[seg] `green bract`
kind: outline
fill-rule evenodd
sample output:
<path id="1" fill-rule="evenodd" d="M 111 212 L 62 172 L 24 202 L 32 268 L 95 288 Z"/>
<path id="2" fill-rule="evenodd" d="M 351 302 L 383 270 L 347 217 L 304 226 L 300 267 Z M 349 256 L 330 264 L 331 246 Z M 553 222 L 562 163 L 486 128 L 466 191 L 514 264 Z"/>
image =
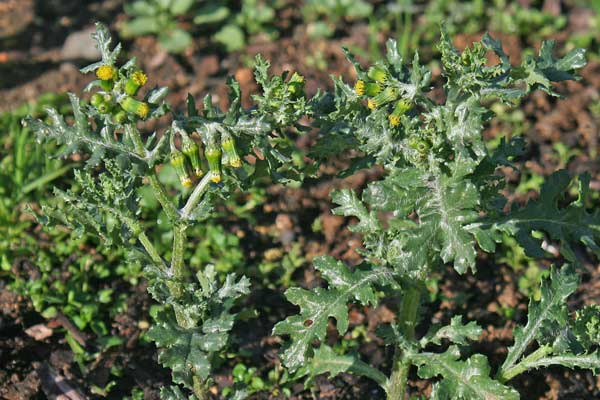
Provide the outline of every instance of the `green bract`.
<path id="1" fill-rule="evenodd" d="M 390 400 L 404 399 L 409 369 L 414 366 L 420 379 L 434 379 L 432 399 L 519 399 L 519 393 L 509 384 L 515 376 L 532 369 L 554 365 L 599 370 L 598 340 L 600 329 L 598 306 L 589 306 L 572 314 L 565 303 L 579 284 L 577 269 L 581 258 L 600 254 L 600 211 L 587 209 L 590 176 L 573 177 L 561 170 L 547 178 L 536 201 L 506 209 L 503 178 L 495 172 L 501 166 L 516 168 L 512 160 L 521 154 L 522 140 L 503 140 L 494 152 L 487 149 L 481 132 L 491 117 L 490 101 L 513 104 L 536 88 L 557 96 L 553 82 L 578 78 L 574 71 L 585 65 L 584 51 L 577 48 L 558 60 L 553 57 L 553 42 L 544 42 L 537 57 L 526 57 L 520 65 L 512 66 L 500 43 L 488 35 L 460 53 L 443 31 L 439 45 L 445 98 L 441 103 L 432 99 L 431 71 L 419 63 L 418 54 L 409 64 L 402 59 L 394 41 L 389 41 L 386 60 L 364 69 L 347 52 L 359 78 L 354 86 L 334 77 L 334 92 L 321 91 L 310 100 L 304 92 L 304 78 L 297 73 L 269 76 L 269 63 L 258 55 L 254 74 L 261 91 L 252 97 L 256 105 L 249 110 L 242 109 L 239 83 L 230 78 L 229 110 L 216 109 L 209 94 L 199 111 L 191 95 L 187 102 L 187 115 L 174 114 L 164 101 L 166 89 L 140 90 L 144 82 L 134 61 L 118 64 L 120 45 L 112 50 L 107 30 L 99 24 L 95 36 L 103 60 L 81 70 L 98 76 L 87 88 L 93 92 L 89 106 L 70 94 L 74 117 L 71 125 L 56 110 L 48 109 L 51 123 L 27 117 L 24 122 L 41 138 L 65 144 L 62 154 L 89 153 L 85 169 L 75 171 L 76 188 L 54 192 L 64 206 L 44 209 L 45 219 L 100 236 L 107 246 L 140 248 L 144 260 L 149 292 L 163 307 L 148 335 L 159 347 L 159 362 L 171 369 L 174 385 L 161 390 L 163 399 L 207 399 L 214 365 L 221 365 L 236 319 L 235 302 L 250 291 L 250 280 L 230 274 L 219 281 L 215 268 L 208 264 L 193 274 L 183 254 L 190 226 L 208 219 L 217 199 L 252 187 L 265 176 L 282 183 L 297 182 L 317 169 L 319 161 L 341 154 L 350 155 L 350 166 L 339 174 L 345 177 L 364 167 L 377 166 L 383 173 L 360 192 L 343 188 L 332 193 L 335 214 L 356 219 L 351 229 L 362 237 L 362 263 L 351 268 L 329 256 L 316 257 L 313 264 L 327 285 L 313 289 L 290 288 L 286 293 L 288 300 L 299 307 L 299 313 L 276 324 L 274 334 L 287 336 L 281 359 L 290 372 L 310 385 L 315 375 L 349 373 L 366 377 L 377 383 Z M 449 267 L 461 274 L 477 272 L 477 249 L 492 253 L 504 237 L 514 237 L 531 257 L 551 259 L 544 242 L 557 241 L 564 266 L 551 268 L 549 277 L 542 281 L 539 300 L 530 300 L 526 323 L 514 329 L 514 342 L 494 376 L 487 357 L 469 350 L 469 342 L 477 340 L 483 330 L 476 323 L 454 316 L 448 325 L 433 326 L 422 336 L 416 330 L 428 277 Z M 383 297 L 400 298 L 396 322 L 379 327 L 377 333 L 394 352 L 390 370 L 380 371 L 355 354 L 343 354 L 324 343 L 331 317 L 340 336 L 349 329 L 348 303 L 376 307 Z M 160 253 L 146 234 L 146 222 L 140 218 L 139 188 L 148 184 L 165 213 L 173 238 L 170 258 Z M 188 190 L 178 193 L 179 204 L 171 198 L 172 190 L 158 180 L 157 168 L 170 162 Z M 308 162 L 289 134 L 315 128 L 317 141 Z M 145 135 L 138 128 L 139 118 L 153 120 L 168 113 L 173 117 L 169 128 L 159 134 Z M 235 367 L 236 385 L 254 381 L 245 367 Z M 572 200 L 565 195 L 575 181 L 579 198 Z M 493 51 L 500 62 L 491 66 L 486 55 Z M 168 2 L 186 10 L 189 2 Z M 203 156 L 194 138 L 197 134 L 202 142 Z M 257 380 L 247 393 L 261 387 Z M 300 121 L 312 121 L 312 127 L 303 126 Z M 201 166 L 208 165 L 208 173 L 203 176 Z"/>

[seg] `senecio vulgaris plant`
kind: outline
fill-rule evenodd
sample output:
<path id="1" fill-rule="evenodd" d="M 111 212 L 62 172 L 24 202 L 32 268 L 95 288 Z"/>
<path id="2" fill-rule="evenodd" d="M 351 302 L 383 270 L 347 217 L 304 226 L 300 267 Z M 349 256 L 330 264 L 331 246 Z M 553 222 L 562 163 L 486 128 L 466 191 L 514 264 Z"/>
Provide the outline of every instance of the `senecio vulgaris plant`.
<path id="1" fill-rule="evenodd" d="M 286 367 L 311 381 L 318 374 L 350 373 L 369 378 L 381 386 L 389 400 L 405 399 L 410 367 L 416 367 L 419 378 L 434 380 L 431 399 L 519 399 L 519 393 L 509 385 L 512 378 L 529 370 L 556 365 L 599 371 L 600 307 L 592 305 L 570 314 L 565 301 L 578 287 L 578 256 L 588 249 L 599 255 L 600 213 L 585 211 L 590 177 L 585 174 L 577 178 L 579 198 L 567 203 L 564 195 L 572 180 L 564 169 L 551 175 L 542 188 L 539 199 L 505 210 L 504 179 L 495 173 L 499 166 L 518 168 L 511 160 L 522 153 L 523 143 L 519 137 L 502 141 L 495 151 L 487 150 L 482 135 L 484 123 L 490 119 L 490 100 L 510 104 L 537 89 L 556 95 L 551 82 L 576 79 L 575 70 L 585 65 L 584 50 L 577 48 L 558 60 L 552 57 L 554 42 L 543 42 L 538 57 L 528 57 L 517 67 L 512 66 L 500 43 L 488 35 L 460 53 L 443 31 L 439 46 L 446 101 L 439 104 L 431 100 L 431 71 L 420 65 L 417 54 L 410 65 L 405 64 L 394 41 L 388 42 L 386 59 L 364 69 L 347 53 L 359 76 L 353 88 L 335 77 L 335 92 L 321 96 L 314 112 L 314 125 L 321 130 L 314 156 L 324 158 L 348 150 L 362 150 L 345 173 L 376 164 L 385 170 L 382 178 L 369 184 L 360 194 L 346 188 L 332 193 L 335 214 L 356 218 L 352 230 L 362 235 L 364 262 L 353 269 L 329 256 L 315 258 L 314 265 L 328 285 L 311 290 L 292 288 L 286 292 L 287 299 L 301 308 L 299 313 L 275 325 L 274 334 L 290 336 L 282 358 Z M 416 336 L 427 277 L 449 264 L 460 274 L 476 270 L 476 244 L 485 252 L 494 252 L 504 233 L 515 238 L 530 257 L 549 257 L 543 246 L 544 241 L 559 242 L 563 265 L 552 267 L 549 278 L 541 282 L 541 299 L 530 300 L 527 323 L 514 329 L 514 340 L 502 365 L 493 372 L 485 355 L 470 353 L 468 343 L 478 339 L 482 331 L 475 321 L 464 322 L 461 316 L 454 316 L 447 326 L 432 326 L 424 336 Z M 338 354 L 324 342 L 330 317 L 334 319 L 340 336 L 348 331 L 348 303 L 377 306 L 379 290 L 386 296 L 402 295 L 395 323 L 379 327 L 378 333 L 395 352 L 389 371 L 377 370 L 353 354 Z M 487 52 L 493 52 L 499 61 L 493 65 L 488 63 Z"/>
<path id="2" fill-rule="evenodd" d="M 313 260 L 328 286 L 309 290 L 291 287 L 285 294 L 301 311 L 274 326 L 274 334 L 289 337 L 281 356 L 285 366 L 309 386 L 315 375 L 349 373 L 367 377 L 381 386 L 388 399 L 404 399 L 410 367 L 423 379 L 434 379 L 432 399 L 519 399 L 519 393 L 509 385 L 512 378 L 529 370 L 554 365 L 599 369 L 600 307 L 591 305 L 571 314 L 565 301 L 578 287 L 578 255 L 590 250 L 599 255 L 600 213 L 586 211 L 589 175 L 578 177 L 579 197 L 569 203 L 564 194 L 573 181 L 565 170 L 549 176 L 538 199 L 506 210 L 503 178 L 495 173 L 499 166 L 517 167 L 511 160 L 522 154 L 523 142 L 518 138 L 502 141 L 497 149 L 489 152 L 482 139 L 483 124 L 490 118 L 489 99 L 511 104 L 537 88 L 555 96 L 551 82 L 576 79 L 575 70 L 585 65 L 584 50 L 578 49 L 557 60 L 552 56 L 553 42 L 544 42 L 537 57 L 528 57 L 517 67 L 511 65 L 499 42 L 488 36 L 460 53 L 443 32 L 439 46 L 446 98 L 440 105 L 429 98 L 431 72 L 415 57 L 411 65 L 404 63 L 393 40 L 388 43 L 387 59 L 364 69 L 347 53 L 359 76 L 353 87 L 334 77 L 334 92 L 320 92 L 311 100 L 305 99 L 303 78 L 298 74 L 268 77 L 268 63 L 258 56 L 255 77 L 262 89 L 251 110 L 241 109 L 239 84 L 230 79 L 230 107 L 225 113 L 215 108 L 207 95 L 202 112 L 189 97 L 186 116 L 172 112 L 172 124 L 162 135 L 152 134 L 144 141 L 138 127 L 139 121 L 157 118 L 172 110 L 163 101 L 167 89 L 157 88 L 139 94 L 147 79 L 132 60 L 118 67 L 119 46 L 111 50 L 109 33 L 100 24 L 95 35 L 103 60 L 82 70 L 98 77 L 87 89 L 95 92 L 87 105 L 71 94 L 75 123 L 69 126 L 56 111 L 49 110 L 53 123 L 25 120 L 41 137 L 69 144 L 67 153 L 89 151 L 88 168 L 74 174 L 81 191 L 55 191 L 66 206 L 60 209 L 45 208 L 46 219 L 101 236 L 107 245 L 140 247 L 149 267 L 145 269 L 151 295 L 164 306 L 149 334 L 159 348 L 159 361 L 172 370 L 173 381 L 191 392 L 190 398 L 179 385 L 162 389 L 163 399 L 208 398 L 212 364 L 226 346 L 236 315 L 231 311 L 235 301 L 249 291 L 250 281 L 229 275 L 221 285 L 210 265 L 191 277 L 183 252 L 188 226 L 207 220 L 212 206 L 235 190 L 244 190 L 265 175 L 282 182 L 300 179 L 307 170 L 292 154 L 293 143 L 285 132 L 306 130 L 298 121 L 309 116 L 319 139 L 312 153 L 315 162 L 346 151 L 361 150 L 344 174 L 375 165 L 383 167 L 384 176 L 368 185 L 360 195 L 346 188 L 332 193 L 336 214 L 357 218 L 353 230 L 362 235 L 364 262 L 352 269 L 328 255 Z M 476 244 L 485 252 L 494 252 L 504 233 L 515 237 L 531 257 L 548 258 L 543 241 L 559 242 L 562 267 L 552 267 L 550 277 L 542 282 L 540 300 L 530 300 L 527 324 L 514 329 L 514 339 L 503 364 L 494 371 L 483 354 L 471 354 L 467 345 L 483 332 L 475 321 L 463 322 L 460 316 L 453 317 L 447 326 L 432 326 L 424 336 L 417 337 L 416 329 L 427 276 L 449 264 L 459 273 L 476 272 Z M 377 306 L 382 294 L 401 297 L 396 323 L 381 326 L 377 332 L 394 352 L 390 367 L 382 372 L 352 354 L 339 354 L 323 342 L 332 317 L 341 336 L 348 331 L 348 303 Z M 173 247 L 170 260 L 158 253 L 139 218 L 136 189 L 149 184 L 173 227 Z M 177 205 L 157 177 L 157 167 L 163 163 L 173 164 L 183 189 Z M 500 62 L 489 66 L 487 52 L 494 52 Z M 253 163 L 245 162 L 252 153 Z"/>
<path id="3" fill-rule="evenodd" d="M 304 79 L 298 74 L 268 77 L 269 64 L 258 56 L 254 75 L 264 91 L 254 97 L 257 106 L 250 110 L 242 110 L 240 86 L 230 79 L 230 107 L 225 113 L 213 106 L 211 96 L 206 96 L 201 112 L 190 95 L 187 101 L 187 115 L 173 114 L 171 126 L 159 135 L 155 133 L 144 140 L 138 128 L 139 122 L 154 120 L 172 111 L 164 101 L 168 88 L 142 89 L 147 83 L 147 75 L 131 60 L 119 66 L 120 44 L 111 50 L 111 35 L 103 25 L 97 23 L 97 32 L 93 35 L 103 59 L 82 69 L 82 73 L 94 73 L 97 77 L 85 90 L 92 92 L 88 105 L 70 93 L 75 122 L 70 126 L 56 110 L 48 109 L 52 124 L 30 118 L 23 121 L 44 140 L 53 140 L 67 145 L 64 155 L 79 152 L 89 152 L 86 168 L 75 172 L 76 190 L 54 190 L 65 206 L 61 208 L 45 207 L 43 220 L 98 235 L 107 246 L 132 247 L 147 261 L 148 290 L 156 301 L 165 306 L 147 335 L 160 347 L 159 361 L 172 370 L 173 383 L 182 385 L 194 394 L 190 398 L 207 399 L 212 362 L 226 346 L 235 318 L 231 310 L 237 298 L 249 292 L 250 282 L 244 277 L 237 279 L 232 273 L 220 284 L 212 265 L 192 276 L 184 258 L 187 228 L 209 217 L 214 204 L 235 190 L 250 187 L 255 181 L 271 176 L 278 183 L 301 179 L 301 160 L 295 157 L 293 143 L 286 133 L 296 126 L 299 118 L 310 113 L 304 94 Z M 138 188 L 149 185 L 172 227 L 173 239 L 170 260 L 159 253 L 147 234 L 140 216 Z M 184 191 L 176 203 L 158 177 L 157 166 L 170 163 L 176 172 Z M 161 389 L 163 399 L 187 399 L 178 385 Z M 242 161 L 251 152 L 255 159 L 252 164 Z"/>

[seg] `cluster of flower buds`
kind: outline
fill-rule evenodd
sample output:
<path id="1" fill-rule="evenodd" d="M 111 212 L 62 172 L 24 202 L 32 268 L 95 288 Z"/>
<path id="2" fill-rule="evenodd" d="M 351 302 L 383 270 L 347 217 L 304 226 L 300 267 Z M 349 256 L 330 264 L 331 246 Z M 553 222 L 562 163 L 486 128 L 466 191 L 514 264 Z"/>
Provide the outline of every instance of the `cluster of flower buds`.
<path id="1" fill-rule="evenodd" d="M 178 123 L 174 121 L 173 126 L 173 130 L 170 137 L 170 162 L 174 169 L 183 187 L 187 188 L 191 187 L 195 179 L 202 177 L 204 174 L 200 160 L 200 148 L 196 143 Z M 175 142 L 175 134 L 181 135 L 181 150 L 177 149 Z"/>
<path id="2" fill-rule="evenodd" d="M 215 130 L 208 130 L 204 137 L 206 146 L 205 155 L 207 159 L 211 176 L 211 181 L 217 183 L 221 181 L 221 167 L 224 166 L 235 168 L 240 168 L 242 164 L 239 156 L 237 152 L 234 138 L 228 130 L 222 126 L 218 125 Z"/>
<path id="3" fill-rule="evenodd" d="M 112 65 L 104 64 L 96 69 L 96 74 L 102 91 L 92 95 L 90 102 L 93 107 L 95 107 L 100 114 L 111 115 L 116 123 L 122 124 L 126 122 L 129 116 L 143 119 L 147 118 L 150 112 L 150 105 L 146 102 L 135 98 L 139 90 L 147 81 L 147 76 L 142 71 L 138 69 L 123 71 L 118 69 Z"/>
<path id="4" fill-rule="evenodd" d="M 364 77 L 361 77 L 355 84 L 354 89 L 357 95 L 363 97 L 367 97 L 367 105 L 369 109 L 374 110 L 385 107 L 389 110 L 388 119 L 390 125 L 394 127 L 400 124 L 402 115 L 403 115 L 412 108 L 411 101 L 400 97 L 400 91 L 390 81 L 390 77 L 388 71 L 384 68 L 380 66 L 371 66 Z"/>
<path id="5" fill-rule="evenodd" d="M 182 185 L 187 188 L 192 186 L 193 182 L 204 175 L 200 154 L 200 148 L 185 130 L 176 123 L 173 123 L 173 132 L 170 138 L 170 163 L 174 168 Z M 220 183 L 222 179 L 222 166 L 226 166 L 234 168 L 240 168 L 242 163 L 236 149 L 235 141 L 231 134 L 224 128 L 220 126 L 211 126 L 211 128 L 206 130 L 201 136 L 205 145 L 204 156 L 208 165 L 210 180 L 214 183 Z M 181 150 L 177 149 L 175 142 L 175 134 L 181 135 Z"/>
<path id="6" fill-rule="evenodd" d="M 305 82 L 305 78 L 301 75 L 295 72 L 294 72 L 291 77 L 288 83 L 287 89 L 293 99 L 297 99 L 304 96 Z"/>
<path id="7" fill-rule="evenodd" d="M 416 151 L 421 159 L 425 159 L 431 147 L 429 141 L 421 137 L 415 136 L 411 136 L 408 140 L 409 146 Z"/>

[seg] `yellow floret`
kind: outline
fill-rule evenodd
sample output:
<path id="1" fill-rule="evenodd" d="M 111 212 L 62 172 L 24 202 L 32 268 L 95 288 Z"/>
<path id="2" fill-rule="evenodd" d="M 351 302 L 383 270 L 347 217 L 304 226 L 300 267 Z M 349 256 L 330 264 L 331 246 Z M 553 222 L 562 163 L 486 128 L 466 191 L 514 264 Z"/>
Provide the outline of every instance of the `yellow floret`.
<path id="1" fill-rule="evenodd" d="M 190 188 L 191 187 L 193 182 L 192 182 L 191 178 L 187 177 L 182 177 L 180 180 L 183 187 L 188 188 Z"/>
<path id="2" fill-rule="evenodd" d="M 137 85 L 142 86 L 147 82 L 147 75 L 141 71 L 135 71 L 132 75 L 132 79 Z"/>
<path id="3" fill-rule="evenodd" d="M 147 117 L 150 111 L 150 108 L 148 104 L 144 102 L 142 102 L 142 103 L 138 105 L 136 112 L 136 113 L 139 117 L 144 119 L 145 118 Z"/>
<path id="4" fill-rule="evenodd" d="M 116 74 L 116 70 L 113 66 L 107 65 L 102 65 L 96 70 L 96 74 L 99 79 L 103 81 L 108 81 L 114 78 Z"/>
<path id="5" fill-rule="evenodd" d="M 372 110 L 375 110 L 377 107 L 377 102 L 373 99 L 369 99 L 367 103 L 368 108 Z"/>
<path id="6" fill-rule="evenodd" d="M 210 178 L 213 183 L 219 183 L 221 180 L 221 175 L 217 173 L 211 172 L 211 178 Z"/>
<path id="7" fill-rule="evenodd" d="M 358 80 L 355 84 L 354 89 L 357 95 L 361 96 L 364 95 L 365 91 L 365 82 L 361 80 Z"/>
<path id="8" fill-rule="evenodd" d="M 388 120 L 389 120 L 391 126 L 395 127 L 399 125 L 400 123 L 400 117 L 396 115 L 392 114 L 388 116 Z"/>

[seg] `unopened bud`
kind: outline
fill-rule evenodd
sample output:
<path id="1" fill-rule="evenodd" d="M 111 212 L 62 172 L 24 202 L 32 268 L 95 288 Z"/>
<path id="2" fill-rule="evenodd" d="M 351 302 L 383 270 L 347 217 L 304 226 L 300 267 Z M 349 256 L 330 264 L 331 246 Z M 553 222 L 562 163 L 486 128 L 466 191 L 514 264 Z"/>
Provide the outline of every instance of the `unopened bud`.
<path id="1" fill-rule="evenodd" d="M 174 168 L 183 187 L 188 188 L 192 186 L 192 180 L 189 175 L 185 157 L 183 153 L 177 150 L 172 150 L 170 157 L 170 163 Z"/>
<path id="2" fill-rule="evenodd" d="M 373 66 L 368 70 L 367 75 L 368 77 L 380 83 L 386 83 L 388 79 L 388 74 L 386 70 L 380 67 L 376 66 Z"/>
<path id="3" fill-rule="evenodd" d="M 135 99 L 131 97 L 127 97 L 121 101 L 121 105 L 124 110 L 131 114 L 134 114 L 143 119 L 147 117 L 150 111 L 150 107 L 149 107 L 148 103 L 141 101 Z"/>

